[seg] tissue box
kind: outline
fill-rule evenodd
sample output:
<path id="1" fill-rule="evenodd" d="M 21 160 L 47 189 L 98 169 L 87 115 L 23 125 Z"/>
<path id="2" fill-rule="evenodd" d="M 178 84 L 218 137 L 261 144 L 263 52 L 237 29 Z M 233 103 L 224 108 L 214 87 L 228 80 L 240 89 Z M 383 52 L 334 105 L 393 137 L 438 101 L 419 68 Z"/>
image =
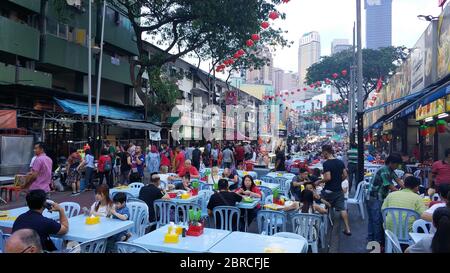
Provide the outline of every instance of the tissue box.
<path id="1" fill-rule="evenodd" d="M 94 225 L 100 223 L 100 217 L 96 216 L 94 217 L 87 217 L 86 220 L 85 224 L 86 223 L 88 225 Z"/>
<path id="2" fill-rule="evenodd" d="M 164 238 L 164 242 L 167 243 L 178 243 L 179 241 L 179 235 L 175 233 L 176 234 L 168 233 L 167 233 Z"/>

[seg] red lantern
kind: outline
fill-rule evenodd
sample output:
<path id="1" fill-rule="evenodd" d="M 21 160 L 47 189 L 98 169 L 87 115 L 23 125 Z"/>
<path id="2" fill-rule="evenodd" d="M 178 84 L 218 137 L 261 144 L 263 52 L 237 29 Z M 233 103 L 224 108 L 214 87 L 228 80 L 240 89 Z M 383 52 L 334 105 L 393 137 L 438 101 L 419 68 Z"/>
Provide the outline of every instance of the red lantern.
<path id="1" fill-rule="evenodd" d="M 245 55 L 245 51 L 242 49 L 241 49 L 239 50 L 238 50 L 237 54 L 238 52 L 240 56 L 241 56 Z"/>
<path id="2" fill-rule="evenodd" d="M 266 29 L 270 26 L 269 22 L 265 21 L 261 23 L 261 27 L 264 29 Z"/>
<path id="3" fill-rule="evenodd" d="M 269 17 L 270 19 L 275 20 L 278 18 L 279 18 L 279 16 L 278 12 L 274 11 L 273 11 L 269 13 Z"/>
<path id="4" fill-rule="evenodd" d="M 249 47 L 255 46 L 254 45 L 254 41 L 250 39 L 246 41 L 246 45 Z"/>
<path id="5" fill-rule="evenodd" d="M 327 78 L 325 80 L 326 85 L 327 84 L 331 84 L 331 80 Z"/>
<path id="6" fill-rule="evenodd" d="M 242 56 L 240 54 L 236 52 L 233 56 L 233 58 L 238 59 Z"/>
<path id="7" fill-rule="evenodd" d="M 229 65 L 231 65 L 235 63 L 236 62 L 232 59 L 229 59 L 228 61 Z"/>
<path id="8" fill-rule="evenodd" d="M 338 78 L 339 75 L 337 73 L 333 73 L 335 74 L 332 74 L 332 76 L 334 79 Z"/>
<path id="9" fill-rule="evenodd" d="M 378 99 L 376 98 L 378 97 L 374 96 L 372 98 L 373 101 L 376 101 Z"/>
<path id="10" fill-rule="evenodd" d="M 312 84 L 311 83 L 310 88 L 314 88 L 314 84 Z"/>
<path id="11" fill-rule="evenodd" d="M 306 86 L 304 89 L 303 87 L 303 91 L 307 91 L 307 90 Z"/>
<path id="12" fill-rule="evenodd" d="M 252 34 L 251 39 L 254 41 L 259 41 L 260 39 L 260 35 L 256 34 Z"/>
<path id="13" fill-rule="evenodd" d="M 348 73 L 347 70 L 344 70 L 341 72 L 344 77 L 347 76 Z"/>
<path id="14" fill-rule="evenodd" d="M 281 2 L 286 3 L 287 3 L 291 0 L 284 0 Z"/>

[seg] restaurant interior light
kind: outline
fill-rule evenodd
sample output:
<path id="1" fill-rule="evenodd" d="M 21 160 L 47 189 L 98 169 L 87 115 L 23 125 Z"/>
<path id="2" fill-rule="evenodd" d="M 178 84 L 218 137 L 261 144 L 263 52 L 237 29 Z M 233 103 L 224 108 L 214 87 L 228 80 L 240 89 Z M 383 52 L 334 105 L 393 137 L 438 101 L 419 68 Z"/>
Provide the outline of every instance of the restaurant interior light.
<path id="1" fill-rule="evenodd" d="M 441 119 L 446 118 L 450 115 L 446 113 L 443 113 L 439 115 L 438 118 Z"/>
<path id="2" fill-rule="evenodd" d="M 425 119 L 425 122 L 432 122 L 434 120 L 433 117 L 429 117 Z"/>

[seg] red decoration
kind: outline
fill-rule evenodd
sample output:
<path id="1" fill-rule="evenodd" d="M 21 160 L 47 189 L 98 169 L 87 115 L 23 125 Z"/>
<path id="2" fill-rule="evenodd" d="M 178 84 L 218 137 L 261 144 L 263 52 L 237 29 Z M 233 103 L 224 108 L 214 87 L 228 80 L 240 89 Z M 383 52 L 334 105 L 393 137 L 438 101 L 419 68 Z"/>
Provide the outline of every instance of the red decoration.
<path id="1" fill-rule="evenodd" d="M 255 46 L 254 45 L 254 41 L 250 39 L 246 41 L 246 45 L 249 47 Z"/>
<path id="2" fill-rule="evenodd" d="M 376 93 L 380 93 L 381 90 L 383 86 L 383 83 L 381 77 L 377 82 L 377 86 L 375 91 Z"/>
<path id="3" fill-rule="evenodd" d="M 339 75 L 337 73 L 333 73 L 335 74 L 332 74 L 332 76 L 334 79 L 338 78 Z"/>
<path id="4" fill-rule="evenodd" d="M 307 90 L 306 86 L 305 88 L 303 88 L 304 91 L 308 91 Z"/>
<path id="5" fill-rule="evenodd" d="M 261 27 L 264 29 L 266 29 L 270 26 L 269 22 L 265 21 L 261 23 Z"/>
<path id="6" fill-rule="evenodd" d="M 344 70 L 341 72 L 344 77 L 347 76 L 348 73 L 347 70 Z"/>
<path id="7" fill-rule="evenodd" d="M 311 83 L 310 88 L 314 88 L 314 84 L 312 84 Z"/>
<path id="8" fill-rule="evenodd" d="M 240 54 L 236 52 L 233 56 L 233 58 L 238 59 L 242 56 Z"/>
<path id="9" fill-rule="evenodd" d="M 239 50 L 238 50 L 237 54 L 238 52 L 240 56 L 246 55 L 245 54 L 246 52 L 242 49 L 241 49 Z"/>
<path id="10" fill-rule="evenodd" d="M 326 85 L 327 84 L 331 84 L 331 80 L 327 78 L 325 80 Z"/>
<path id="11" fill-rule="evenodd" d="M 378 99 L 376 98 L 378 97 L 374 96 L 372 98 L 373 101 L 376 101 Z"/>
<path id="12" fill-rule="evenodd" d="M 437 129 L 438 133 L 439 133 L 441 134 L 446 132 L 446 126 L 444 125 L 437 125 Z"/>
<path id="13" fill-rule="evenodd" d="M 279 13 L 275 11 L 273 11 L 269 13 L 269 18 L 273 20 L 275 20 L 279 18 Z"/>
<path id="14" fill-rule="evenodd" d="M 254 41 L 259 41 L 260 39 L 260 35 L 256 34 L 252 34 L 251 39 Z"/>
<path id="15" fill-rule="evenodd" d="M 286 3 L 287 3 L 291 0 L 284 0 L 281 2 Z"/>

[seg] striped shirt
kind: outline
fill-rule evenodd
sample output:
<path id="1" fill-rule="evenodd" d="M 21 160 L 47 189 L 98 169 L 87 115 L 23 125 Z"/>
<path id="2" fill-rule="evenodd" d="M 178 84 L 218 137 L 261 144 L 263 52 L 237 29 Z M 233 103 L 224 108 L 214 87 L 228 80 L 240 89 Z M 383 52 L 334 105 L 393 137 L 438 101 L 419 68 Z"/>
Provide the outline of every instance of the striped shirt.
<path id="1" fill-rule="evenodd" d="M 420 215 L 427 210 L 421 197 L 416 193 L 409 189 L 404 189 L 402 190 L 390 193 L 383 202 L 382 209 L 389 208 L 401 208 L 410 209 L 416 211 Z M 393 227 L 392 218 L 391 220 L 389 216 L 386 220 L 386 228 L 392 231 Z M 409 231 L 411 231 L 412 225 L 415 219 L 411 218 L 409 221 Z"/>
<path id="2" fill-rule="evenodd" d="M 347 151 L 348 164 L 349 163 L 357 164 L 358 156 L 358 150 L 355 148 L 353 148 Z"/>

